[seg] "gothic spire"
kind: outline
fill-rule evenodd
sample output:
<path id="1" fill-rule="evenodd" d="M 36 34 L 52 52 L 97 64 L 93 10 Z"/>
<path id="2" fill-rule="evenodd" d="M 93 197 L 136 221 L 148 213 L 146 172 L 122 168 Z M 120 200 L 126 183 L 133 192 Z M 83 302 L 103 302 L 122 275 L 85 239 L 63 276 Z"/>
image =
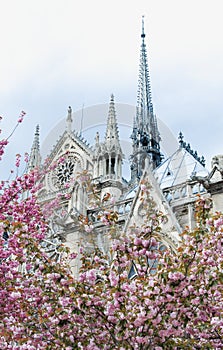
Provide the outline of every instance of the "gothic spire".
<path id="1" fill-rule="evenodd" d="M 36 128 L 35 135 L 34 133 L 34 138 L 31 150 L 28 164 L 27 169 L 29 171 L 30 171 L 34 168 L 40 165 L 40 161 L 41 159 L 40 154 L 40 150 L 39 133 L 39 125 L 37 125 Z"/>
<path id="2" fill-rule="evenodd" d="M 136 115 L 133 124 L 133 129 L 131 137 L 133 141 L 132 168 L 132 178 L 140 177 L 144 164 L 145 157 L 149 156 L 152 167 L 155 168 L 161 163 L 160 142 L 160 135 L 158 129 L 156 115 L 154 114 L 152 101 L 150 77 L 147 57 L 147 53 L 145 41 L 144 20 L 144 15 L 142 21 L 141 45 L 139 73 L 138 86 L 137 100 Z"/>
<path id="3" fill-rule="evenodd" d="M 140 60 L 139 75 L 138 84 L 137 105 L 137 110 L 138 108 L 137 115 L 140 123 L 144 122 L 143 121 L 143 118 L 147 118 L 146 117 L 145 113 L 148 109 L 151 114 L 153 113 L 153 108 L 151 92 L 151 86 L 149 72 L 147 57 L 147 53 L 145 41 L 144 21 L 144 17 L 142 17 L 142 30 L 141 37 L 142 41 L 141 45 Z"/>
<path id="4" fill-rule="evenodd" d="M 114 99 L 114 95 L 112 93 L 109 106 L 109 110 L 108 115 L 106 132 L 105 137 L 105 141 L 107 144 L 110 143 L 115 143 L 119 145 L 119 136 L 117 123 L 115 107 Z"/>

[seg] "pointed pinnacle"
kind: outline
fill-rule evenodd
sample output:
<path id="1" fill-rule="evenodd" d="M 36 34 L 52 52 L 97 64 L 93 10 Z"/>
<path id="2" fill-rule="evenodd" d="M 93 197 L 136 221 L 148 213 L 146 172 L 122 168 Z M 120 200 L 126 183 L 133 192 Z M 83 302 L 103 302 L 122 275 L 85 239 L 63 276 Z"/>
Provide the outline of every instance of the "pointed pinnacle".
<path id="1" fill-rule="evenodd" d="M 106 131 L 105 140 L 110 140 L 111 143 L 111 140 L 115 141 L 116 139 L 119 143 L 118 127 L 117 124 L 115 106 L 114 100 L 114 96 L 112 93 L 110 99 L 108 116 L 107 123 L 107 127 Z"/>
<path id="2" fill-rule="evenodd" d="M 36 166 L 40 165 L 41 158 L 40 155 L 40 150 L 39 133 L 39 125 L 37 125 L 36 128 L 34 136 L 33 144 L 32 145 L 29 160 L 27 166 L 27 171 L 29 171 L 36 167 Z"/>
<path id="3" fill-rule="evenodd" d="M 40 145 L 39 140 L 39 124 L 38 126 L 37 124 L 36 129 L 34 136 L 33 147 L 34 149 L 38 149 L 39 151 L 39 143 Z"/>

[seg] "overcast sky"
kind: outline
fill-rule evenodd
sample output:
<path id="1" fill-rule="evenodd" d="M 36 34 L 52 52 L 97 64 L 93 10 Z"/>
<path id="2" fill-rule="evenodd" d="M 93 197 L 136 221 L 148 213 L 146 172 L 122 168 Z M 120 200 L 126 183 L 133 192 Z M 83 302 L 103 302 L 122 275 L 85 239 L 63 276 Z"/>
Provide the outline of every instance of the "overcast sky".
<path id="1" fill-rule="evenodd" d="M 107 103 L 112 92 L 117 103 L 134 106 L 136 102 L 140 46 L 141 40 L 141 16 L 145 15 L 146 40 L 151 78 L 153 103 L 157 116 L 172 132 L 177 137 L 179 131 L 183 131 L 187 142 L 210 162 L 212 156 L 223 152 L 223 102 L 222 98 L 223 78 L 223 22 L 222 18 L 223 8 L 223 0 L 143 0 L 139 1 L 73 0 L 0 0 L 0 41 L 1 45 L 0 66 L 0 113 L 4 118 L 2 125 L 4 138 L 13 127 L 21 110 L 27 111 L 27 116 L 11 141 L 7 156 L 1 166 L 2 175 L 10 166 L 12 154 L 21 153 L 30 149 L 36 124 L 40 124 L 41 139 L 42 143 L 51 129 L 66 116 L 69 104 L 76 111 L 94 105 Z M 129 124 L 133 123 L 130 117 Z"/>

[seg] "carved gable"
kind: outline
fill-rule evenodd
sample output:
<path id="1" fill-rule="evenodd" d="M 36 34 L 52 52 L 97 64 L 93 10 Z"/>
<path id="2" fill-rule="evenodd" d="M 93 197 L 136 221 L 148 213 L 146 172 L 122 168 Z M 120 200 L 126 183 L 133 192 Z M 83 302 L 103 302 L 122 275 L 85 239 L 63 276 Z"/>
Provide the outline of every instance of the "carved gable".
<path id="1" fill-rule="evenodd" d="M 71 182 L 76 176 L 80 172 L 84 170 L 88 170 L 92 173 L 93 167 L 92 161 L 93 155 L 92 150 L 77 136 L 69 132 L 65 131 L 57 143 L 52 150 L 50 154 L 47 159 L 47 170 L 49 170 L 46 175 L 42 182 L 42 188 L 39 193 L 40 200 L 44 200 L 51 199 L 59 192 L 66 193 L 68 190 L 71 191 L 71 188 L 66 188 L 66 184 Z"/>

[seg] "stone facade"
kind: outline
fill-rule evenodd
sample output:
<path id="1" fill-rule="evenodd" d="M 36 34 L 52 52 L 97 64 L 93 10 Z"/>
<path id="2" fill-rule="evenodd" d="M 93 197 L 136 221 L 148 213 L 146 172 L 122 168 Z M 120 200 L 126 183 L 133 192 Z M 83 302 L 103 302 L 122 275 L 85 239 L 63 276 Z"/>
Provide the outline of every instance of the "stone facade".
<path id="1" fill-rule="evenodd" d="M 96 133 L 95 144 L 91 146 L 73 129 L 73 115 L 71 107 L 69 107 L 67 117 L 59 140 L 53 145 L 47 161 L 48 172 L 42 181 L 42 186 L 39 192 L 39 200 L 42 204 L 47 203 L 59 197 L 60 205 L 55 211 L 48 236 L 45 241 L 45 247 L 49 254 L 56 259 L 60 258 L 60 248 L 61 241 L 78 253 L 81 245 L 90 249 L 96 245 L 105 252 L 109 250 L 109 238 L 107 234 L 108 227 L 99 218 L 100 207 L 92 208 L 89 202 L 89 194 L 77 175 L 87 170 L 92 176 L 99 195 L 102 201 L 109 193 L 114 199 L 113 209 L 118 212 L 118 223 L 121 230 L 126 230 L 134 223 L 141 226 L 145 214 L 141 208 L 140 193 L 140 181 L 147 180 L 151 186 L 151 193 L 157 207 L 167 216 L 167 220 L 163 225 L 160 235 L 160 241 L 164 247 L 175 249 L 180 243 L 179 234 L 185 226 L 194 227 L 194 204 L 199 193 L 212 196 L 215 210 L 223 210 L 223 155 L 213 157 L 212 169 L 209 173 L 205 167 L 203 158 L 198 157 L 197 153 L 192 151 L 190 145 L 184 142 L 182 133 L 179 137 L 179 146 L 173 154 L 165 160 L 160 151 L 160 137 L 156 117 L 153 108 L 146 50 L 144 27 L 143 22 L 138 93 L 136 112 L 131 133 L 132 145 L 132 153 L 130 159 L 130 168 L 131 178 L 128 182 L 122 175 L 122 167 L 124 156 L 120 143 L 114 96 L 111 96 L 108 112 L 106 130 L 104 140 L 100 141 L 99 131 Z M 44 167 L 41 162 L 39 142 L 39 127 L 37 127 L 30 157 L 29 170 L 38 165 Z M 84 218 L 93 224 L 94 229 L 91 233 L 80 230 L 77 221 Z M 81 260 L 76 259 L 76 265 L 72 267 L 77 275 Z"/>

